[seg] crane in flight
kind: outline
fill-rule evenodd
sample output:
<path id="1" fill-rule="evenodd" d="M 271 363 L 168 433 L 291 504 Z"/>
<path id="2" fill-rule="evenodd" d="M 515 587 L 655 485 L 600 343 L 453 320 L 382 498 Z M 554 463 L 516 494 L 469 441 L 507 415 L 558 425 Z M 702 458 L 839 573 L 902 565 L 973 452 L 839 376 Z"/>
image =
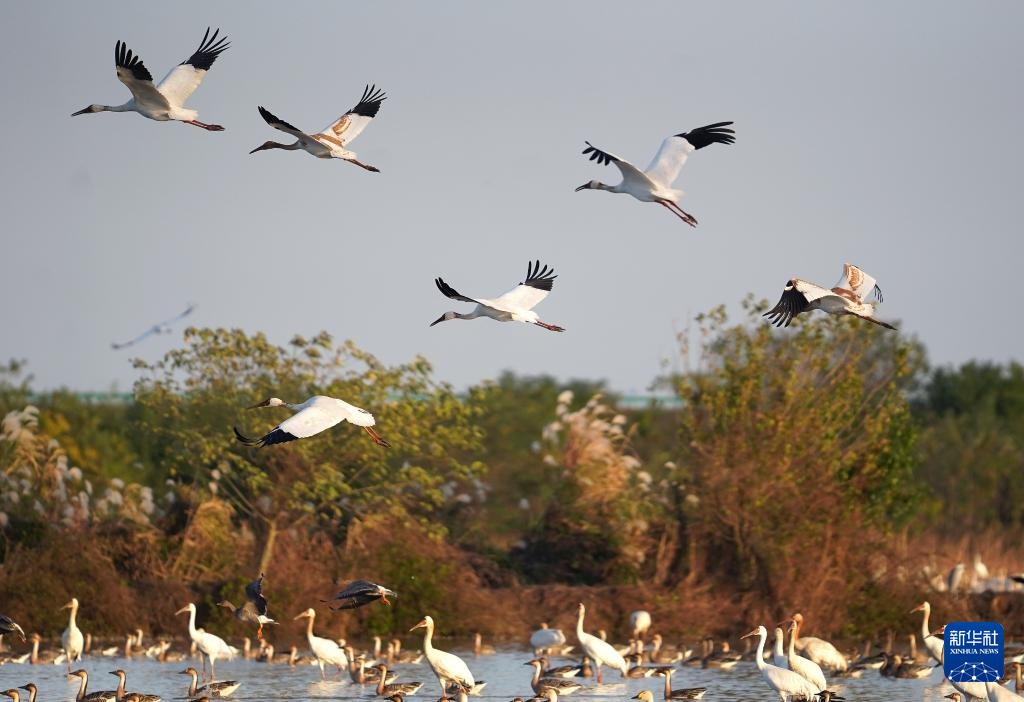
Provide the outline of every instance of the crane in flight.
<path id="1" fill-rule="evenodd" d="M 502 322 L 515 321 L 533 324 L 552 331 L 563 332 L 564 328 L 540 321 L 538 314 L 533 311 L 534 307 L 547 297 L 557 276 L 545 265 L 542 270 L 540 262 L 528 263 L 528 272 L 525 280 L 509 291 L 494 299 L 466 297 L 452 288 L 440 277 L 434 280 L 441 293 L 450 299 L 473 303 L 477 305 L 469 314 L 461 314 L 453 311 L 447 312 L 433 322 L 430 326 L 455 319 L 475 319 L 483 316 Z"/>
<path id="2" fill-rule="evenodd" d="M 272 397 L 247 409 L 285 406 L 296 413 L 259 439 L 251 439 L 245 436 L 235 427 L 234 432 L 237 439 L 247 446 L 262 447 L 311 437 L 342 422 L 347 421 L 363 428 L 376 444 L 389 449 L 392 445 L 374 430 L 375 420 L 372 414 L 365 410 L 338 399 L 320 395 L 316 395 L 299 404 L 287 403 L 278 398 Z"/>
<path id="3" fill-rule="evenodd" d="M 792 279 L 786 282 L 782 296 L 776 306 L 764 314 L 773 325 L 788 327 L 794 317 L 804 312 L 819 309 L 831 315 L 852 315 L 889 329 L 897 328 L 874 317 L 874 305 L 865 301 L 873 293 L 878 303 L 882 303 L 882 293 L 874 278 L 850 263 L 845 263 L 842 276 L 836 286 L 830 289 L 799 279 Z"/>
<path id="4" fill-rule="evenodd" d="M 155 121 L 179 121 L 211 131 L 224 131 L 224 126 L 197 121 L 198 112 L 183 105 L 201 83 L 218 56 L 230 46 L 225 35 L 218 40 L 219 29 L 211 36 L 208 27 L 199 47 L 190 57 L 171 70 L 159 85 L 155 85 L 151 74 L 139 56 L 131 51 L 123 41 L 117 41 L 114 54 L 117 78 L 132 92 L 132 98 L 123 104 L 114 106 L 92 104 L 70 116 L 105 112 L 134 112 Z"/>
<path id="5" fill-rule="evenodd" d="M 259 113 L 271 127 L 295 137 L 296 141 L 291 144 L 283 144 L 273 141 L 268 141 L 248 153 L 252 154 L 264 150 L 274 149 L 291 150 L 303 150 L 319 158 L 330 159 L 335 158 L 345 160 L 372 172 L 379 172 L 378 168 L 363 163 L 357 159 L 356 154 L 346 148 L 370 123 L 377 114 L 386 95 L 374 85 L 367 85 L 361 98 L 357 105 L 316 134 L 308 134 L 276 116 L 262 106 L 258 107 Z"/>
<path id="6" fill-rule="evenodd" d="M 118 350 L 132 346 L 153 335 L 165 334 L 171 332 L 171 325 L 189 316 L 198 306 L 194 303 L 190 303 L 183 312 L 171 318 L 158 323 L 152 326 L 144 332 L 131 340 L 121 343 L 114 342 L 110 345 L 114 350 Z"/>
<path id="7" fill-rule="evenodd" d="M 602 165 L 615 164 L 623 176 L 622 183 L 612 186 L 592 180 L 576 188 L 576 192 L 589 189 L 628 194 L 640 201 L 657 203 L 670 211 L 692 227 L 697 227 L 697 219 L 679 207 L 679 201 L 685 196 L 685 192 L 671 187 L 691 152 L 715 143 L 730 144 L 735 142 L 734 129 L 728 128 L 734 122 L 719 122 L 667 137 L 646 169 L 642 171 L 626 160 L 595 147 L 588 140 L 587 147 L 582 153 Z"/>

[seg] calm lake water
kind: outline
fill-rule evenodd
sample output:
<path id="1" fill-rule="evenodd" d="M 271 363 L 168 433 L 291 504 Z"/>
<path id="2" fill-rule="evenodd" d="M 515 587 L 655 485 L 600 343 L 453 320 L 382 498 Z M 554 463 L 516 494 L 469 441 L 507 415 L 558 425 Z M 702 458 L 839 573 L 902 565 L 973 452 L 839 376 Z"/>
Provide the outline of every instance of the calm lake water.
<path id="1" fill-rule="evenodd" d="M 285 664 L 270 664 L 237 660 L 218 662 L 218 678 L 242 681 L 242 685 L 230 700 L 343 700 L 373 697 L 373 687 L 353 684 L 346 675 L 344 680 L 319 681 L 319 669 L 304 663 L 293 668 Z M 160 664 L 154 661 L 93 656 L 83 658 L 82 665 L 90 674 L 90 690 L 115 690 L 117 678 L 107 673 L 119 667 L 128 671 L 128 690 L 161 695 L 164 700 L 185 699 L 189 677 L 175 674 L 189 664 L 199 668 L 198 661 Z M 510 701 L 515 696 L 530 697 L 532 668 L 523 664 L 530 658 L 528 651 L 502 648 L 494 655 L 474 658 L 471 652 L 439 641 L 440 647 L 461 654 L 478 680 L 489 683 L 481 696 L 469 699 Z M 953 689 L 943 681 L 941 670 L 937 670 L 925 680 L 894 680 L 883 678 L 872 670 L 862 678 L 830 682 L 830 688 L 837 690 L 850 702 L 876 702 L 911 701 L 945 702 L 942 697 Z M 729 671 L 683 667 L 673 676 L 673 687 L 708 687 L 704 700 L 778 700 L 762 679 L 753 662 L 744 661 Z M 73 699 L 79 685 L 66 679 L 64 666 L 8 664 L 0 667 L 0 690 L 33 682 L 39 687 L 38 702 Z M 583 681 L 588 688 L 563 699 L 573 702 L 624 702 L 643 689 L 650 689 L 660 701 L 662 678 L 622 680 L 616 672 L 606 673 L 605 683 L 599 686 L 592 678 Z M 426 685 L 411 701 L 434 701 L 440 696 L 436 680 L 425 663 L 417 665 L 398 665 L 399 681 L 421 681 Z"/>

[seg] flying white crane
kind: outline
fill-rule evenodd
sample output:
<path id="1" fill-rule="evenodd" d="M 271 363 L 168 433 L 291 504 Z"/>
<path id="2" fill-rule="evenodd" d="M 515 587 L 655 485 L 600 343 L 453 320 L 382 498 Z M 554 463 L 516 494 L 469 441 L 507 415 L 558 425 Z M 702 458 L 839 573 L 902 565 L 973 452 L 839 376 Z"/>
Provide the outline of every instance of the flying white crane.
<path id="1" fill-rule="evenodd" d="M 734 130 L 727 128 L 734 122 L 721 122 L 701 127 L 666 138 L 646 170 L 642 171 L 630 163 L 608 152 L 596 148 L 588 140 L 587 147 L 582 153 L 602 165 L 615 164 L 622 173 L 623 181 L 611 187 L 594 179 L 577 188 L 576 192 L 587 189 L 603 190 L 614 193 L 626 193 L 643 202 L 652 202 L 660 204 L 691 226 L 697 226 L 697 220 L 690 214 L 681 209 L 678 203 L 685 195 L 684 191 L 671 188 L 690 153 L 714 143 L 731 144 L 735 142 Z"/>
<path id="2" fill-rule="evenodd" d="M 576 630 L 577 638 L 586 656 L 590 658 L 596 668 L 596 676 L 598 683 L 602 683 L 602 665 L 607 665 L 620 671 L 623 677 L 627 677 L 628 665 L 621 654 L 610 644 L 598 637 L 585 632 L 583 628 L 585 613 L 585 605 L 579 602 L 577 612 L 577 621 Z"/>
<path id="3" fill-rule="evenodd" d="M 129 101 L 117 106 L 93 104 L 72 114 L 72 116 L 102 112 L 136 112 L 147 118 L 159 121 L 179 121 L 212 131 L 224 131 L 223 126 L 197 121 L 198 111 L 184 107 L 184 104 L 200 84 L 218 56 L 230 46 L 225 36 L 218 40 L 219 28 L 211 38 L 208 28 L 198 49 L 186 60 L 171 70 L 159 85 L 154 85 L 152 76 L 139 56 L 132 53 L 124 42 L 118 41 L 115 46 L 115 65 L 118 79 L 127 86 L 133 96 Z"/>
<path id="4" fill-rule="evenodd" d="M 921 634 L 923 642 L 930 655 L 935 659 L 940 666 L 943 664 L 944 648 L 944 638 L 932 634 L 929 627 L 929 623 L 931 608 L 929 601 L 925 601 L 909 613 L 923 612 L 923 617 L 921 630 Z"/>
<path id="5" fill-rule="evenodd" d="M 379 172 L 379 168 L 359 162 L 356 153 L 345 149 L 369 124 L 379 111 L 382 101 L 386 99 L 385 94 L 375 86 L 367 85 L 359 103 L 317 134 L 308 134 L 279 118 L 261 106 L 257 107 L 263 119 L 272 127 L 294 137 L 298 140 L 291 144 L 283 144 L 269 140 L 248 153 L 252 154 L 263 150 L 275 149 L 290 150 L 303 150 L 319 158 L 329 159 L 336 158 L 348 161 L 372 172 Z"/>
<path id="6" fill-rule="evenodd" d="M 533 308 L 547 297 L 553 286 L 553 282 L 557 275 L 545 265 L 542 270 L 540 261 L 529 263 L 526 279 L 514 288 L 495 299 L 473 298 L 462 295 L 452 288 L 441 278 L 434 279 L 436 286 L 447 298 L 476 304 L 474 310 L 466 315 L 452 311 L 446 312 L 429 326 L 455 319 L 475 319 L 481 317 L 486 317 L 502 322 L 515 321 L 534 324 L 551 331 L 562 332 L 564 328 L 542 322 Z"/>
<path id="7" fill-rule="evenodd" d="M 62 634 L 62 647 L 64 651 L 69 673 L 71 673 L 71 663 L 74 661 L 80 661 L 84 647 L 84 637 L 76 622 L 79 605 L 77 598 L 73 597 L 70 601 L 63 606 L 62 609 L 70 609 L 69 622 L 67 627 Z"/>
<path id="8" fill-rule="evenodd" d="M 321 679 L 326 679 L 325 672 L 325 664 L 336 666 L 339 674 L 348 666 L 348 660 L 342 647 L 334 641 L 314 635 L 313 631 L 316 613 L 312 607 L 295 616 L 294 621 L 303 618 L 308 618 L 307 633 L 307 641 L 320 669 Z"/>
<path id="9" fill-rule="evenodd" d="M 764 659 L 764 648 L 767 637 L 767 630 L 763 625 L 758 627 L 740 638 L 743 639 L 754 636 L 759 636 L 759 641 L 755 659 L 755 663 L 767 684 L 778 694 L 782 702 L 786 702 L 791 699 L 797 699 L 812 700 L 822 691 L 794 671 L 781 668 L 767 663 Z"/>
<path id="10" fill-rule="evenodd" d="M 857 267 L 849 263 L 844 263 L 842 279 L 831 290 L 800 279 L 790 279 L 785 285 L 783 294 L 776 306 L 762 315 L 769 318 L 769 322 L 779 327 L 788 326 L 794 317 L 803 312 L 819 309 L 829 314 L 838 315 L 852 315 L 889 329 L 895 329 L 894 326 L 873 317 L 874 305 L 864 302 L 872 292 L 879 304 L 882 302 L 882 294 L 874 279 Z"/>
<path id="11" fill-rule="evenodd" d="M 144 332 L 136 337 L 126 342 L 122 343 L 115 342 L 110 345 L 114 350 L 118 350 L 129 347 L 147 338 L 152 335 L 157 335 L 171 332 L 170 325 L 187 317 L 196 309 L 197 305 L 191 302 L 183 312 L 173 317 L 154 325 Z"/>
<path id="12" fill-rule="evenodd" d="M 325 396 L 316 395 L 299 404 L 292 404 L 273 397 L 246 409 L 284 406 L 294 411 L 294 415 L 282 422 L 260 439 L 251 439 L 241 434 L 237 427 L 233 429 L 237 439 L 247 446 L 266 446 L 311 437 L 344 421 L 363 427 L 376 444 L 387 448 L 391 446 L 374 428 L 375 420 L 372 414 L 365 410 L 338 399 Z"/>
<path id="13" fill-rule="evenodd" d="M 428 662 L 438 680 L 443 697 L 448 689 L 449 683 L 455 683 L 467 692 L 473 689 L 476 683 L 473 675 L 465 662 L 454 654 L 435 649 L 432 644 L 432 638 L 434 631 L 434 621 L 428 614 L 409 631 L 419 628 L 425 628 L 423 651 Z"/>
<path id="14" fill-rule="evenodd" d="M 816 637 L 800 637 L 800 629 L 803 624 L 803 615 L 797 612 L 790 618 L 796 625 L 792 633 L 794 647 L 812 661 L 823 667 L 836 672 L 845 672 L 848 667 L 848 662 L 845 657 L 834 645 L 827 641 Z"/>
<path id="15" fill-rule="evenodd" d="M 206 662 L 208 658 L 210 665 L 210 680 L 216 680 L 215 662 L 218 658 L 233 659 L 233 652 L 223 639 L 202 629 L 197 629 L 195 625 L 196 617 L 196 607 L 192 602 L 175 613 L 177 615 L 189 613 L 188 631 L 191 639 L 201 653 L 202 663 L 202 679 L 206 681 Z"/>

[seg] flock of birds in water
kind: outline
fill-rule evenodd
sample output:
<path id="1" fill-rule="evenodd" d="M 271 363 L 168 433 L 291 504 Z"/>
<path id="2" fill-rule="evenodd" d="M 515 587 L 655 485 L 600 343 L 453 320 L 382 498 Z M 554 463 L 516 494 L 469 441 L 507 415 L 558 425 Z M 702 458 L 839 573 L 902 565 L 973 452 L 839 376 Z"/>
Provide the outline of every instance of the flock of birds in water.
<path id="1" fill-rule="evenodd" d="M 752 659 L 767 686 L 784 702 L 798 700 L 828 702 L 845 700 L 829 685 L 873 671 L 893 679 L 928 678 L 943 662 L 945 626 L 930 629 L 931 606 L 926 600 L 910 613 L 922 612 L 920 633 L 924 648 L 919 657 L 915 637 L 911 635 L 911 653 L 907 657 L 894 653 L 891 639 L 883 652 L 873 653 L 869 642 L 861 655 L 844 653 L 827 640 L 800 634 L 804 619 L 799 612 L 774 627 L 774 647 L 767 652 L 768 630 L 761 624 L 740 638 L 758 640 L 743 653 L 732 650 L 726 641 L 717 646 L 711 637 L 702 639 L 700 649 L 667 646 L 657 632 L 645 643 L 652 626 L 651 614 L 640 609 L 629 617 L 629 645 L 617 646 L 607 641 L 603 630 L 594 635 L 584 630 L 586 607 L 578 604 L 574 645 L 563 632 L 544 624 L 530 636 L 533 697 L 515 697 L 513 702 L 552 702 L 582 690 L 594 691 L 585 681 L 592 677 L 601 685 L 604 667 L 619 671 L 622 678 L 662 677 L 661 701 L 703 699 L 706 687 L 673 688 L 673 675 L 682 668 L 694 666 L 727 670 Z M 308 608 L 293 618 L 305 620 L 310 657 L 305 659 L 294 645 L 287 654 L 278 655 L 262 635 L 265 626 L 278 624 L 270 616 L 262 576 L 245 587 L 246 600 L 240 608 L 228 601 L 219 602 L 241 623 L 254 627 L 259 649 L 253 652 L 249 637 L 241 654 L 248 658 L 294 666 L 306 660 L 318 666 L 323 681 L 332 668 L 337 678 L 347 673 L 355 684 L 373 686 L 375 696 L 398 702 L 420 693 L 425 683 L 418 681 L 398 682 L 398 666 L 417 665 L 425 661 L 437 680 L 441 702 L 480 695 L 487 682 L 476 679 L 463 657 L 433 647 L 435 625 L 432 616 L 425 616 L 409 630 L 425 629 L 422 651 L 403 651 L 400 639 L 392 639 L 383 651 L 381 637 L 374 637 L 373 649 L 358 653 L 342 639 L 337 641 L 315 635 L 316 609 Z M 187 614 L 191 653 L 172 651 L 168 640 L 144 649 L 141 630 L 128 637 L 124 646 L 100 650 L 102 656 L 130 658 L 138 653 L 163 662 L 179 662 L 198 655 L 202 671 L 188 665 L 180 674 L 189 676 L 187 697 L 195 702 L 230 696 L 242 685 L 238 680 L 216 680 L 216 660 L 233 658 L 240 652 L 217 635 L 196 626 L 196 606 L 190 602 L 175 614 Z M 62 607 L 71 610 L 59 651 L 41 651 L 39 634 L 32 634 L 32 651 L 21 655 L 5 654 L 0 663 L 66 664 L 69 678 L 80 681 L 76 702 L 161 702 L 159 695 L 127 691 L 125 670 L 110 671 L 119 678 L 116 690 L 89 691 L 89 673 L 84 668 L 72 669 L 90 649 L 90 641 L 77 624 L 79 601 L 74 598 Z M 1024 651 L 1023 647 L 1005 651 L 1007 675 L 1000 683 L 947 681 L 955 690 L 946 696 L 955 702 L 975 699 L 990 702 L 1020 702 L 1024 688 Z M 326 602 L 332 611 L 357 608 L 377 602 L 387 605 L 398 593 L 368 580 L 354 580 Z M 0 636 L 16 634 L 25 642 L 25 630 L 8 616 L 0 616 Z M 1 693 L 18 702 L 24 689 L 28 694 L 27 702 L 36 702 L 37 687 L 30 683 Z M 476 633 L 473 652 L 477 656 L 496 653 Z M 655 702 L 655 693 L 644 689 L 631 699 Z M 554 666 L 549 662 L 557 657 L 574 659 L 572 663 Z M 1016 692 L 1002 686 L 1012 682 Z"/>

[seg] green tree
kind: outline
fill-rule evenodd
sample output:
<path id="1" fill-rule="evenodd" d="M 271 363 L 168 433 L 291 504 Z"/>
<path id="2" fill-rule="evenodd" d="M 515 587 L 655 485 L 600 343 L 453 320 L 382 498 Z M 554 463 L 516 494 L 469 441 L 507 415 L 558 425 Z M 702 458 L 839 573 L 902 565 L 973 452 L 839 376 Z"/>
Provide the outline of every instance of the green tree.
<path id="1" fill-rule="evenodd" d="M 262 334 L 249 335 L 239 330 L 191 328 L 185 331 L 184 347 L 169 352 L 157 363 L 136 362 L 145 375 L 134 388 L 138 410 L 134 426 L 150 462 L 229 501 L 263 539 L 260 569 L 267 569 L 280 528 L 310 523 L 329 530 L 337 543 L 344 540 L 348 524 L 369 512 L 391 512 L 398 518 L 418 519 L 439 533 L 443 527 L 429 519 L 451 494 L 443 486 L 478 475 L 484 467 L 472 457 L 480 448 L 481 432 L 472 424 L 477 411 L 457 398 L 448 386 L 433 381 L 429 364 L 421 358 L 390 367 L 348 342 L 337 346 L 326 332 L 309 339 L 296 337 L 285 347 L 274 345 Z M 232 436 L 232 424 L 257 434 L 287 417 L 287 411 L 268 409 L 247 414 L 241 409 L 273 395 L 295 403 L 315 394 L 339 397 L 373 411 L 382 434 L 394 445 L 390 450 L 377 446 L 358 430 L 346 423 L 313 439 L 260 449 L 243 447 Z"/>
<path id="2" fill-rule="evenodd" d="M 871 560 L 884 545 L 886 533 L 913 516 L 917 491 L 912 479 L 915 433 L 904 391 L 922 362 L 919 348 L 894 333 L 850 319 L 806 315 L 781 333 L 759 318 L 768 305 L 746 300 L 747 321 L 730 325 L 722 307 L 699 317 L 703 342 L 700 367 L 682 377 L 678 390 L 686 405 L 680 415 L 680 458 L 669 476 L 676 488 L 667 494 L 686 533 L 691 552 L 678 561 L 699 575 L 763 594 L 770 603 L 796 603 L 821 611 L 846 597 L 854 603 L 870 582 Z"/>

